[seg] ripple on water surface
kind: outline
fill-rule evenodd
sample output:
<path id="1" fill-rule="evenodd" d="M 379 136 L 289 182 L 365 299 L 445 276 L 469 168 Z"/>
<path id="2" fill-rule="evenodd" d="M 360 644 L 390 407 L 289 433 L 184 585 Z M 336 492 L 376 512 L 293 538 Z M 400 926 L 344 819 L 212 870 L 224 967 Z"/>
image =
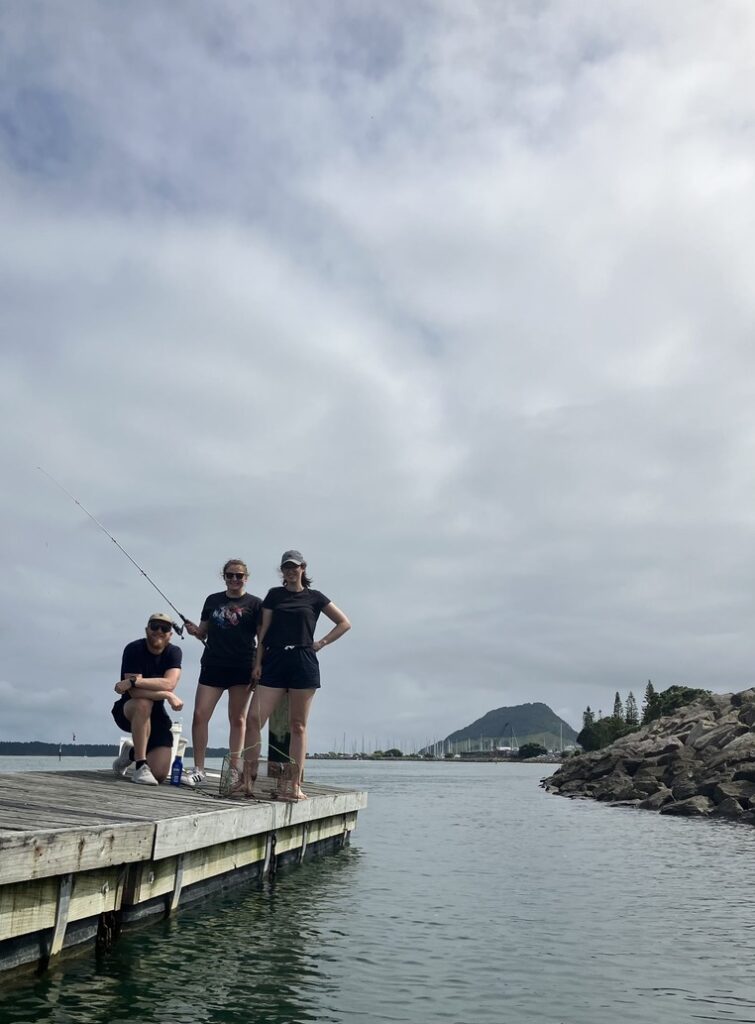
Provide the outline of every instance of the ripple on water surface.
<path id="1" fill-rule="evenodd" d="M 108 956 L 83 955 L 37 980 L 15 983 L 0 994 L 0 1024 L 139 1021 L 169 1024 L 335 1022 L 431 1022 L 585 1024 L 755 1020 L 755 986 L 751 979 L 755 948 L 755 928 L 747 883 L 755 853 L 755 829 L 671 818 L 549 796 L 538 788 L 541 766 L 369 763 L 314 763 L 309 774 L 323 781 L 369 789 L 370 798 L 349 851 L 308 864 L 264 889 L 237 890 L 183 911 L 171 921 L 124 936 Z"/>

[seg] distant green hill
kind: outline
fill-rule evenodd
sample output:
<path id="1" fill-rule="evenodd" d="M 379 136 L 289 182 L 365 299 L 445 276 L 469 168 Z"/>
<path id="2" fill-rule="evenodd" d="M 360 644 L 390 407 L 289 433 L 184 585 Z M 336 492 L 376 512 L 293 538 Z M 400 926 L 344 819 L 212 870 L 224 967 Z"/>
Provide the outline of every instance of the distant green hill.
<path id="1" fill-rule="evenodd" d="M 445 743 L 460 748 L 469 745 L 471 749 L 489 749 L 491 745 L 502 746 L 511 746 L 513 740 L 517 746 L 528 742 L 538 742 L 550 750 L 559 747 L 562 737 L 564 746 L 575 743 L 577 732 L 544 703 L 538 702 L 494 709 L 469 725 L 452 733 L 446 738 Z"/>

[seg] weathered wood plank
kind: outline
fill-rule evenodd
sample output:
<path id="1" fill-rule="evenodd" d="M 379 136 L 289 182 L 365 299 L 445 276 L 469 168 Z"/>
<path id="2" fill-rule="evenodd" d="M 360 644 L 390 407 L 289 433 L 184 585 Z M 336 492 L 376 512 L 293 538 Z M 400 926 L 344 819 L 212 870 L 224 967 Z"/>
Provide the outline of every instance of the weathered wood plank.
<path id="1" fill-rule="evenodd" d="M 264 859 L 266 842 L 265 835 L 261 834 L 189 852 L 184 855 L 182 885 L 186 887 L 203 880 L 221 875 Z M 133 903 L 143 902 L 149 899 L 171 893 L 174 885 L 176 858 L 170 857 L 142 867 L 134 892 Z"/>
<path id="2" fill-rule="evenodd" d="M 59 885 L 57 876 L 29 882 L 20 882 L 0 887 L 0 941 L 54 927 Z M 120 868 L 112 867 L 98 871 L 82 873 L 75 877 L 68 913 L 69 921 L 83 920 L 103 912 L 118 909 L 120 896 L 118 886 Z"/>
<path id="3" fill-rule="evenodd" d="M 137 787 L 104 771 L 0 774 L 0 885 L 143 860 L 160 860 L 234 840 L 357 810 L 366 805 L 366 794 L 308 784 L 310 800 L 297 803 L 265 801 L 221 800 L 211 790 L 203 792 L 174 787 Z M 274 793 L 275 780 L 259 779 L 258 792 L 263 798 Z"/>
<path id="4" fill-rule="evenodd" d="M 134 821 L 153 821 L 155 816 L 126 816 L 115 811 L 105 812 L 101 810 L 83 811 L 72 808 L 20 807 L 15 808 L 11 806 L 4 809 L 7 813 L 0 815 L 0 833 L 7 827 L 17 828 L 20 822 L 29 822 L 31 828 L 42 826 L 57 827 L 52 825 L 53 821 L 60 823 L 59 827 L 94 824 L 121 823 L 125 820 Z"/>
<path id="5" fill-rule="evenodd" d="M 186 887 L 264 860 L 266 848 L 266 833 L 259 833 L 186 853 L 183 862 L 182 886 Z M 134 891 L 134 902 L 141 902 L 157 896 L 168 895 L 173 889 L 176 866 L 176 857 L 171 857 L 142 866 L 140 878 Z M 355 827 L 357 815 L 355 811 L 349 815 L 309 822 L 308 844 L 343 833 L 345 825 L 349 832 Z M 276 855 L 301 847 L 303 824 L 280 830 L 276 835 Z"/>
<path id="6" fill-rule="evenodd" d="M 184 852 L 209 846 L 236 838 L 284 828 L 288 826 L 358 810 L 366 804 L 366 794 L 354 792 L 343 792 L 336 794 L 332 793 L 298 802 L 246 802 L 245 806 L 230 806 L 230 801 L 224 802 L 221 810 L 162 820 L 157 823 L 153 856 L 157 860 Z"/>
<path id="7" fill-rule="evenodd" d="M 155 823 L 141 823 L 87 828 L 76 828 L 20 833 L 7 833 L 0 835 L 0 885 L 26 880 L 32 880 L 73 871 L 85 871 L 107 866 L 146 860 L 151 856 L 155 832 Z"/>
<path id="8" fill-rule="evenodd" d="M 311 821 L 282 830 L 277 834 L 276 853 L 279 855 L 301 847 L 303 839 L 303 831 L 306 823 L 307 831 L 307 845 L 335 835 L 341 834 L 345 831 L 351 831 L 355 828 L 357 816 L 356 811 L 351 813 L 330 818 Z"/>

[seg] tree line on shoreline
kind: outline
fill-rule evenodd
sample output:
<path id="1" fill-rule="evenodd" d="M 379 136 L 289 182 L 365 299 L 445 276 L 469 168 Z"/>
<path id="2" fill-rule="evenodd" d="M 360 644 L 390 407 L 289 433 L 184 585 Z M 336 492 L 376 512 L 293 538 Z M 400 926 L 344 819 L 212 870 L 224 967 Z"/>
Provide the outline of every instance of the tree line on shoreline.
<path id="1" fill-rule="evenodd" d="M 588 704 L 583 714 L 583 727 L 577 737 L 577 742 L 585 752 L 602 749 L 621 737 L 633 732 L 655 720 L 672 713 L 681 707 L 709 694 L 708 690 L 692 688 L 682 685 L 673 685 L 660 693 L 655 690 L 651 680 L 647 680 L 641 712 L 631 690 L 623 702 L 618 690 L 615 695 L 612 715 L 604 716 L 600 710 L 597 717 Z"/>
<path id="2" fill-rule="evenodd" d="M 102 744 L 84 743 L 75 744 L 71 743 L 63 744 L 40 741 L 0 741 L 0 756 L 53 757 L 114 757 L 119 752 L 119 743 Z M 207 757 L 223 758 L 228 751 L 224 748 L 208 748 Z M 186 753 L 190 758 L 193 753 L 192 747 L 188 747 Z"/>

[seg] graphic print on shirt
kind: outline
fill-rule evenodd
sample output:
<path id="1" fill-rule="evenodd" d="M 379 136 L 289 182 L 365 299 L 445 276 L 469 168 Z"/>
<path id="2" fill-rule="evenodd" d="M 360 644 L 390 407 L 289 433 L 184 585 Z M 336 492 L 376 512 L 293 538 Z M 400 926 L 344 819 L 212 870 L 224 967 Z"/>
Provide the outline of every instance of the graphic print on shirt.
<path id="1" fill-rule="evenodd" d="M 203 667 L 210 664 L 245 669 L 253 659 L 256 644 L 256 635 L 260 617 L 261 603 L 259 597 L 248 593 L 236 599 L 230 599 L 224 591 L 207 596 L 200 619 L 208 625 L 207 646 L 202 656 Z"/>
<path id="2" fill-rule="evenodd" d="M 214 609 L 211 618 L 214 625 L 221 629 L 225 629 L 237 626 L 241 621 L 243 614 L 246 609 L 237 605 L 227 604 Z"/>

